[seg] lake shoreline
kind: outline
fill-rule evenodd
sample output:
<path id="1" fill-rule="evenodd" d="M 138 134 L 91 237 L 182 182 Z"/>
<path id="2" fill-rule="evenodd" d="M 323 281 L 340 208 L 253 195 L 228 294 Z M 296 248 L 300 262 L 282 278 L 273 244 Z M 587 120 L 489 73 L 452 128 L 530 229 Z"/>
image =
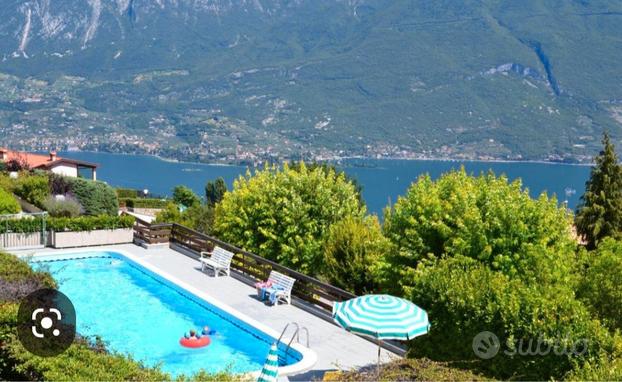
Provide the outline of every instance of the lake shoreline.
<path id="1" fill-rule="evenodd" d="M 555 194 L 560 202 L 568 200 L 570 209 L 578 203 L 590 173 L 590 167 L 583 165 L 530 161 L 466 161 L 444 158 L 444 160 L 432 159 L 369 159 L 356 156 L 326 162 L 334 165 L 359 182 L 363 188 L 363 197 L 370 211 L 381 215 L 384 208 L 392 201 L 405 194 L 411 185 L 422 175 L 427 174 L 436 179 L 446 172 L 457 170 L 463 165 L 467 173 L 475 175 L 492 171 L 499 176 L 503 175 L 510 181 L 521 179 L 522 185 L 535 198 L 545 191 L 549 195 Z M 166 160 L 154 155 L 77 151 L 71 152 L 59 152 L 60 157 L 79 159 L 99 164 L 98 178 L 114 186 L 132 188 L 141 190 L 146 189 L 157 195 L 170 195 L 173 188 L 181 184 L 188 186 L 199 195 L 204 195 L 206 182 L 222 177 L 230 189 L 236 180 L 264 167 L 263 166 L 220 164 Z"/>
<path id="2" fill-rule="evenodd" d="M 567 166 L 592 167 L 594 163 L 571 163 L 541 160 L 529 160 L 479 159 L 460 159 L 448 157 L 422 157 L 414 158 L 392 157 L 384 157 L 380 158 L 359 156 L 345 156 L 340 157 L 314 160 L 317 162 L 334 162 L 355 160 L 374 161 L 432 161 L 458 163 L 484 163 L 531 164 L 558 165 Z M 257 167 L 266 162 L 261 162 L 257 165 L 252 166 L 247 163 L 205 162 L 180 160 L 166 157 L 155 154 L 121 153 L 101 151 L 78 150 L 74 151 L 65 151 L 62 153 L 74 154 L 85 153 L 115 155 L 124 156 L 137 156 L 154 158 L 169 163 L 231 167 Z M 280 163 L 287 162 L 293 162 L 290 160 L 286 160 Z"/>

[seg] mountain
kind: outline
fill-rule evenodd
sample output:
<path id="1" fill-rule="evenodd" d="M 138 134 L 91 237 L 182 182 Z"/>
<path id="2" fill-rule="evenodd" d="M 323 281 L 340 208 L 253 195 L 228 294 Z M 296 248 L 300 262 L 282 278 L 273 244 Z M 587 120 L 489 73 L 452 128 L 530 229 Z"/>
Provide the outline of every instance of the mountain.
<path id="1" fill-rule="evenodd" d="M 622 1 L 526 0 L 522 1 L 300 0 L 5 0 L 0 17 L 0 144 L 33 149 L 82 149 L 153 153 L 171 157 L 200 160 L 252 160 L 276 157 L 326 157 L 344 155 L 586 161 L 598 150 L 600 133 L 607 129 L 618 142 L 622 134 Z"/>

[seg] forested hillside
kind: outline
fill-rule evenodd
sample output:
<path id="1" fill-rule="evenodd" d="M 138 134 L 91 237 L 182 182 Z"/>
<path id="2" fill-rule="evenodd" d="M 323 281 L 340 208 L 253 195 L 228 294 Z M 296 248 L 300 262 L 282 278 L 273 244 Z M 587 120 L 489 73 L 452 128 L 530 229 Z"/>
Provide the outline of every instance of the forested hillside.
<path id="1" fill-rule="evenodd" d="M 596 152 L 601 131 L 607 129 L 615 139 L 622 138 L 622 1 L 493 1 L 285 0 L 12 0 L 0 10 L 0 106 L 0 143 L 32 149 L 53 147 L 153 153 L 171 157 L 204 160 L 232 160 L 283 157 L 317 157 L 355 155 L 378 156 L 569 160 L 585 160 Z"/>

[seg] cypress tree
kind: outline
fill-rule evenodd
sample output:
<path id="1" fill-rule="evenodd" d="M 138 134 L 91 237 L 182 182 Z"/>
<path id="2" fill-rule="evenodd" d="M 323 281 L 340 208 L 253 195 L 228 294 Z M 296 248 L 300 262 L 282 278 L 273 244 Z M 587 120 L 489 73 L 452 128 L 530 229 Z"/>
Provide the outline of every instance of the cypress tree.
<path id="1" fill-rule="evenodd" d="M 604 148 L 595 159 L 595 165 L 591 171 L 590 177 L 586 183 L 586 190 L 578 207 L 575 220 L 577 231 L 586 240 L 588 248 L 594 249 L 599 241 L 605 237 L 618 237 L 622 231 L 622 168 L 618 163 L 618 159 L 613 145 L 610 141 L 609 136 L 605 133 L 602 141 Z"/>
<path id="2" fill-rule="evenodd" d="M 223 199 L 225 193 L 228 191 L 224 178 L 220 177 L 213 181 L 208 181 L 205 187 L 206 200 L 208 205 L 213 207 Z"/>

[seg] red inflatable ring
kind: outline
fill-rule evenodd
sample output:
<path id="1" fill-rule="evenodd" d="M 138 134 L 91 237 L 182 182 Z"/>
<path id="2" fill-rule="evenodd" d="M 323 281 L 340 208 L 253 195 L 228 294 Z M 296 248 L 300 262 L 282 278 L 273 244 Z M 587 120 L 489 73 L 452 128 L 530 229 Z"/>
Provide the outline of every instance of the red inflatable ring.
<path id="1" fill-rule="evenodd" d="M 198 348 L 206 346 L 210 344 L 211 342 L 210 338 L 207 336 L 203 336 L 200 338 L 192 337 L 188 338 L 182 337 L 179 342 L 182 346 L 190 348 Z"/>

